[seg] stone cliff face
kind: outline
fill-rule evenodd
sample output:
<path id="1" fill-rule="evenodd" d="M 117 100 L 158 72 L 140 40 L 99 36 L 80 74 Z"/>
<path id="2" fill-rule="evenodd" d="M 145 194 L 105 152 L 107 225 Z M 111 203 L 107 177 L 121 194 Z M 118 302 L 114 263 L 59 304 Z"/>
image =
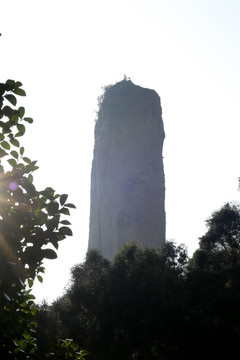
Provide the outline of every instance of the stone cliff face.
<path id="1" fill-rule="evenodd" d="M 165 186 L 162 153 L 164 137 L 164 132 L 160 99 L 155 91 L 136 86 L 130 81 L 124 80 L 106 90 L 99 111 L 95 129 L 95 143 L 91 179 L 91 200 L 90 217 L 89 248 L 98 248 L 110 261 L 121 248 L 123 244 L 134 240 L 147 247 L 156 248 L 165 240 Z"/>

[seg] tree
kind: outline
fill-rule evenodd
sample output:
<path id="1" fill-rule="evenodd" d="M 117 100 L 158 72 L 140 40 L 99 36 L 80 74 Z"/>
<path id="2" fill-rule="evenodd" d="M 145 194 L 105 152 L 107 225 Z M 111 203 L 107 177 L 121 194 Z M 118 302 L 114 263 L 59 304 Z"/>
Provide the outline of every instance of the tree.
<path id="1" fill-rule="evenodd" d="M 178 348 L 181 341 L 181 335 L 180 326 L 184 312 L 185 301 L 184 296 L 185 268 L 187 262 L 186 249 L 182 246 L 176 246 L 173 242 L 165 243 L 159 251 L 150 249 L 143 249 L 136 243 L 124 246 L 111 263 L 107 260 L 97 250 L 89 250 L 84 263 L 74 267 L 72 271 L 72 281 L 66 294 L 55 302 L 52 309 L 57 313 L 62 324 L 62 328 L 84 348 L 89 350 L 90 358 L 95 360 L 110 359 L 170 359 L 177 358 Z"/>
<path id="2" fill-rule="evenodd" d="M 59 242 L 72 234 L 70 227 L 70 222 L 62 217 L 66 215 L 70 215 L 69 208 L 76 208 L 73 204 L 67 202 L 67 194 L 59 195 L 50 186 L 40 192 L 34 187 L 33 174 L 38 168 L 37 161 L 33 161 L 25 155 L 25 149 L 20 145 L 19 138 L 25 134 L 25 124 L 33 122 L 32 118 L 25 116 L 25 109 L 17 106 L 17 96 L 26 96 L 21 83 L 8 79 L 5 83 L 0 83 L 0 212 L 0 308 L 0 354 L 6 359 L 19 359 L 36 358 L 37 346 L 35 337 L 37 324 L 34 319 L 37 310 L 34 304 L 34 297 L 31 292 L 32 285 L 36 277 L 42 283 L 44 270 L 43 259 L 56 259 Z M 67 343 L 59 348 L 63 349 L 65 345 L 71 346 Z"/>
<path id="3" fill-rule="evenodd" d="M 224 277 L 224 281 L 228 284 L 236 281 L 238 277 L 235 273 L 239 271 L 240 259 L 240 205 L 236 203 L 226 203 L 220 210 L 213 212 L 212 216 L 206 221 L 208 228 L 208 230 L 206 234 L 200 238 L 200 245 L 198 250 L 194 254 L 191 264 L 194 268 L 199 268 L 216 272 Z M 240 285 L 239 281 L 236 285 Z"/>
<path id="4" fill-rule="evenodd" d="M 199 349 L 197 359 L 208 358 L 226 357 L 230 358 L 240 354 L 240 277 L 240 208 L 238 204 L 227 203 L 220 210 L 213 212 L 212 216 L 207 220 L 208 232 L 200 238 L 200 247 L 194 254 L 189 265 L 189 271 L 187 284 L 188 289 L 187 296 L 190 310 L 188 323 L 189 345 L 189 351 L 191 352 L 198 347 Z"/>
<path id="5" fill-rule="evenodd" d="M 66 294 L 53 304 L 52 311 L 58 314 L 62 329 L 80 343 L 82 347 L 89 348 L 91 360 L 126 359 L 150 360 L 161 359 L 173 360 L 178 359 L 210 359 L 226 357 L 232 358 L 236 354 L 240 355 L 240 318 L 239 253 L 238 240 L 240 235 L 239 220 L 239 206 L 235 204 L 227 204 L 221 209 L 213 213 L 207 221 L 208 232 L 200 238 L 200 246 L 189 261 L 184 246 L 177 246 L 172 242 L 166 242 L 159 250 L 143 249 L 136 243 L 125 245 L 110 264 L 98 251 L 92 250 L 88 253 L 85 262 L 74 267 L 72 274 L 72 281 Z"/>

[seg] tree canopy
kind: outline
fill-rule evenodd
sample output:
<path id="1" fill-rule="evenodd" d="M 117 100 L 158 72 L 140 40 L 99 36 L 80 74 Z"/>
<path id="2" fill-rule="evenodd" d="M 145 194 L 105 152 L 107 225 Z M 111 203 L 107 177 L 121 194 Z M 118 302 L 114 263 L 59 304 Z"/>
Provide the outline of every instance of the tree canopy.
<path id="1" fill-rule="evenodd" d="M 25 116 L 25 108 L 17 106 L 17 96 L 25 96 L 26 94 L 22 87 L 22 83 L 18 81 L 8 80 L 4 83 L 0 83 L 0 215 L 0 354 L 5 359 L 33 359 L 37 357 L 38 346 L 36 340 L 36 330 L 37 324 L 35 320 L 37 309 L 34 303 L 35 298 L 31 289 L 36 278 L 42 283 L 44 270 L 43 259 L 56 259 L 59 242 L 72 234 L 70 223 L 64 216 L 70 214 L 69 208 L 76 208 L 73 204 L 67 202 L 68 194 L 58 195 L 53 188 L 48 187 L 40 191 L 34 186 L 33 172 L 38 169 L 37 161 L 33 161 L 25 155 L 25 150 L 19 140 L 24 134 L 26 130 L 25 125 L 33 122 L 32 118 Z M 60 359 L 63 353 L 70 358 L 78 359 L 83 358 L 83 353 L 79 352 L 78 346 L 70 341 L 60 341 L 59 346 L 46 357 Z"/>
<path id="2" fill-rule="evenodd" d="M 189 260 L 184 245 L 177 246 L 173 241 L 166 242 L 159 250 L 143 249 L 136 242 L 124 246 L 111 263 L 97 250 L 89 250 L 85 261 L 72 269 L 72 278 L 67 291 L 48 310 L 51 315 L 57 317 L 60 322 L 59 328 L 63 336 L 68 334 L 84 348 L 89 350 L 89 359 L 95 360 L 120 359 L 199 359 L 232 358 L 240 353 L 240 290 L 239 281 L 240 277 L 239 226 L 240 210 L 239 205 L 230 203 L 215 211 L 207 221 L 208 231 L 200 238 L 199 247 Z"/>

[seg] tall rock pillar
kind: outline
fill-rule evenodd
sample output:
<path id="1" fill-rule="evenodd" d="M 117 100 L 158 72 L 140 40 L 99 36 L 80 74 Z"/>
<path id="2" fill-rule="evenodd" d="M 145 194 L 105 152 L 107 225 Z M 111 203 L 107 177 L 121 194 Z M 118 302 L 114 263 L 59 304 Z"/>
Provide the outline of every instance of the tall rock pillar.
<path id="1" fill-rule="evenodd" d="M 95 137 L 94 156 L 92 165 L 91 184 L 90 226 L 89 235 L 89 248 L 98 248 L 104 256 L 111 260 L 124 244 L 135 240 L 145 247 L 158 248 L 165 239 L 165 185 L 162 152 L 163 142 L 165 137 L 162 118 L 162 113 L 159 96 L 155 91 L 134 85 L 131 81 L 125 80 L 107 88 L 101 102 L 95 129 Z"/>

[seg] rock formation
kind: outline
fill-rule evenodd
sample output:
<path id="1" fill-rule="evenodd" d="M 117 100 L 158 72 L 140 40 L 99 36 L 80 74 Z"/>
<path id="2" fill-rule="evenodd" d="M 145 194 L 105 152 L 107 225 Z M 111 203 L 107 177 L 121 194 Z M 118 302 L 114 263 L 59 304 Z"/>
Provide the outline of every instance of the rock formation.
<path id="1" fill-rule="evenodd" d="M 101 100 L 95 130 L 95 137 L 94 156 L 92 165 L 91 186 L 90 226 L 89 235 L 89 248 L 98 248 L 110 261 L 120 249 L 124 243 L 136 241 L 145 247 L 158 248 L 165 239 L 165 185 L 162 154 L 163 141 L 165 136 L 164 132 L 160 99 L 155 91 L 137 86 L 128 80 L 124 80 L 112 86 L 107 87 Z"/>

